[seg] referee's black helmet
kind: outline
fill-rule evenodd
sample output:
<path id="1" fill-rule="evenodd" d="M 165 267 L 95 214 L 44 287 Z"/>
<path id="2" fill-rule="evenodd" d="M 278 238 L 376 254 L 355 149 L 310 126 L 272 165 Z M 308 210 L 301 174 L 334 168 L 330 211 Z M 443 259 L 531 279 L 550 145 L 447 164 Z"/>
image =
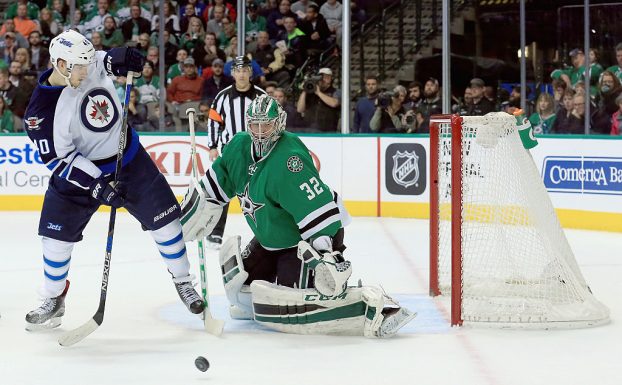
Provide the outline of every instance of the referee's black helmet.
<path id="1" fill-rule="evenodd" d="M 245 67 L 252 67 L 252 64 L 250 59 L 246 56 L 236 56 L 234 60 L 233 59 L 232 68 L 233 68 L 237 69 Z"/>

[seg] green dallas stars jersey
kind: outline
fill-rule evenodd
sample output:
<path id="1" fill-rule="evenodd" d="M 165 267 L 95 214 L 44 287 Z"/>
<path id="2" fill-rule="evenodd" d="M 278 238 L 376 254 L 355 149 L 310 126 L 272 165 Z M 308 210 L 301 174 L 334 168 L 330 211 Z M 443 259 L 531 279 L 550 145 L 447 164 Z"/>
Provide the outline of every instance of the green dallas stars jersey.
<path id="1" fill-rule="evenodd" d="M 257 162 L 252 158 L 252 137 L 246 132 L 240 132 L 228 143 L 221 157 L 216 160 L 206 174 L 209 184 L 206 188 L 210 197 L 223 204 L 234 196 L 238 197 L 244 215 L 256 238 L 265 249 L 279 249 L 295 247 L 300 240 L 306 240 L 324 235 L 334 236 L 341 226 L 341 214 L 334 195 L 327 185 L 323 183 L 314 165 L 308 150 L 301 140 L 291 133 L 284 132 L 278 142 L 269 154 Z"/>

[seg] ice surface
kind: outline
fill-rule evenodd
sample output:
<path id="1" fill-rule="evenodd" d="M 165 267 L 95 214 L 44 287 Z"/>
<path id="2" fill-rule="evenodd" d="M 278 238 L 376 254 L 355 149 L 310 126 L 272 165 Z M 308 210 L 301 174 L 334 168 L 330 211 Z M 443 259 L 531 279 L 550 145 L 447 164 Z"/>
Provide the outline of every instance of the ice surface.
<path id="1" fill-rule="evenodd" d="M 427 297 L 428 273 L 428 221 L 384 218 L 356 218 L 346 231 L 347 256 L 353 263 L 353 283 L 360 277 L 366 284 L 381 284 L 388 293 L 420 315 L 394 338 L 385 340 L 345 337 L 287 335 L 267 330 L 251 321 L 233 321 L 228 317 L 226 300 L 218 272 L 216 250 L 207 253 L 209 283 L 214 315 L 227 320 L 223 336 L 219 338 L 204 333 L 200 319 L 188 313 L 179 301 L 164 264 L 151 239 L 128 214 L 119 213 L 115 232 L 106 315 L 102 327 L 72 348 L 61 348 L 56 341 L 59 335 L 86 322 L 97 308 L 105 245 L 108 213 L 97 213 L 85 231 L 85 239 L 74 248 L 70 273 L 71 288 L 67 298 L 67 312 L 59 329 L 37 334 L 24 331 L 24 315 L 39 303 L 36 291 L 43 275 L 40 241 L 36 233 L 39 213 L 0 213 L 2 228 L 0 255 L 0 385 L 148 384 L 323 385 L 431 384 L 450 385 L 622 384 L 619 364 L 622 353 L 622 300 L 622 234 L 567 230 L 567 234 L 580 266 L 596 297 L 610 307 L 612 324 L 592 329 L 547 331 L 515 331 L 449 327 L 447 302 Z M 241 234 L 245 243 L 251 238 L 241 215 L 231 215 L 225 235 Z M 194 368 L 194 358 L 204 355 L 212 364 L 205 374 Z M 198 274 L 196 244 L 188 244 L 193 270 Z"/>

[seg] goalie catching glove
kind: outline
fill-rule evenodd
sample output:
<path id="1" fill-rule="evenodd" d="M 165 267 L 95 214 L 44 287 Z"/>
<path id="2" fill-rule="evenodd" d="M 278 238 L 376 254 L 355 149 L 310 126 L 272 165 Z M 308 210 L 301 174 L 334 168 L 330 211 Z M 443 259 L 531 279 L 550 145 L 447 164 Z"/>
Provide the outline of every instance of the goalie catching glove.
<path id="1" fill-rule="evenodd" d="M 210 234 L 219 220 L 223 210 L 221 206 L 209 199 L 207 191 L 205 187 L 206 178 L 205 176 L 200 180 L 192 179 L 189 184 L 189 187 L 181 204 L 181 222 L 183 230 L 184 240 L 185 242 L 201 239 Z"/>
<path id="2" fill-rule="evenodd" d="M 352 270 L 350 262 L 345 260 L 340 252 L 336 251 L 331 252 L 327 251 L 321 254 L 313 247 L 308 243 L 304 241 L 300 241 L 298 245 L 298 250 L 297 255 L 307 266 L 315 271 L 314 278 L 314 284 L 315 288 L 320 294 L 333 297 L 341 294 L 347 289 L 347 281 L 352 274 Z M 314 244 L 318 243 L 317 239 Z"/>

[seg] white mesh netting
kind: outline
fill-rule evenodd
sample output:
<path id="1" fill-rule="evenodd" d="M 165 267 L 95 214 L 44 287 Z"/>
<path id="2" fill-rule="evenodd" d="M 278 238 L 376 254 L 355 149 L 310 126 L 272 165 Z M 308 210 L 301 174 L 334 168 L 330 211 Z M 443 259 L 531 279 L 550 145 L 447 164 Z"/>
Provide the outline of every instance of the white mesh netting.
<path id="1" fill-rule="evenodd" d="M 462 261 L 463 267 L 462 286 L 462 321 L 510 327 L 580 327 L 600 324 L 608 321 L 610 311 L 592 295 L 580 271 L 530 153 L 522 147 L 514 117 L 505 113 L 494 113 L 481 117 L 463 117 L 462 132 Z M 439 286 L 443 294 L 449 294 L 451 282 L 451 123 L 447 120 L 440 124 L 439 149 Z"/>

